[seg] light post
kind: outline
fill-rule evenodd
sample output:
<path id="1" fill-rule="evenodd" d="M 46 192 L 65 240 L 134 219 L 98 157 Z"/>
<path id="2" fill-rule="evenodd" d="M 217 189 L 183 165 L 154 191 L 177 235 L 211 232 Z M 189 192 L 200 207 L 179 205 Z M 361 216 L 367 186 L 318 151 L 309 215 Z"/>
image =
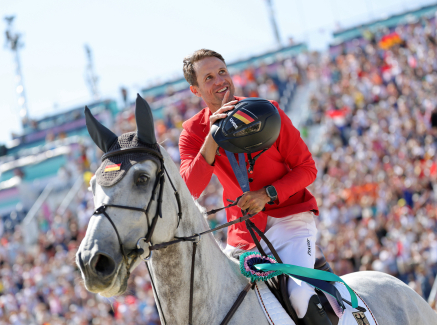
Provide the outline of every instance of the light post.
<path id="1" fill-rule="evenodd" d="M 279 47 L 282 47 L 280 36 L 276 20 L 272 4 L 272 0 L 266 0 L 266 2 L 268 7 L 270 20 L 272 25 L 273 30 L 275 39 Z"/>
<path id="2" fill-rule="evenodd" d="M 95 74 L 94 63 L 93 61 L 91 48 L 86 44 L 84 47 L 86 52 L 87 58 L 87 64 L 85 74 L 85 78 L 89 88 L 94 100 L 99 100 L 100 96 L 97 84 L 98 80 L 98 76 Z"/>
<path id="3" fill-rule="evenodd" d="M 20 40 L 21 34 L 13 32 L 13 23 L 15 16 L 8 16 L 4 18 L 7 23 L 7 28 L 5 32 L 7 44 L 6 44 L 9 49 L 13 52 L 15 61 L 15 71 L 16 91 L 18 98 L 18 108 L 19 114 L 23 128 L 24 129 L 30 126 L 29 123 L 29 118 L 28 114 L 27 101 L 24 88 L 23 78 L 20 61 L 19 54 L 19 49 L 23 47 L 23 44 Z"/>

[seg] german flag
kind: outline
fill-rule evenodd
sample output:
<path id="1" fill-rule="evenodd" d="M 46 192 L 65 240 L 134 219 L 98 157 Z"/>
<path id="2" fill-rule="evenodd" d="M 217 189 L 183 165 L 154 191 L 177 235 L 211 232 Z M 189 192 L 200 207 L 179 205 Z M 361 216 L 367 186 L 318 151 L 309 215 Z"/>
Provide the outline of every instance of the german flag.
<path id="1" fill-rule="evenodd" d="M 241 111 L 237 111 L 233 116 L 246 124 L 250 124 L 250 123 L 254 122 L 254 119 L 245 113 Z"/>
<path id="2" fill-rule="evenodd" d="M 392 33 L 385 35 L 380 39 L 379 43 L 379 47 L 385 50 L 386 50 L 397 44 L 403 43 L 402 42 L 402 40 L 399 34 L 395 32 L 392 32 Z"/>
<path id="3" fill-rule="evenodd" d="M 121 169 L 121 163 L 119 164 L 115 164 L 106 166 L 104 170 L 104 172 L 117 171 Z"/>

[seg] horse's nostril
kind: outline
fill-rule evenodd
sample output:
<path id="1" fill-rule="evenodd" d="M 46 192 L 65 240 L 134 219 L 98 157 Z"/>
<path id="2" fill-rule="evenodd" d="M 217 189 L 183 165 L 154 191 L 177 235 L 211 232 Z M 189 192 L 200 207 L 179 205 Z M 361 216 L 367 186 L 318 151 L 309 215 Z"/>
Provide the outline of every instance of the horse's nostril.
<path id="1" fill-rule="evenodd" d="M 97 256 L 95 256 L 96 261 L 94 265 L 94 269 L 97 274 L 102 276 L 104 277 L 112 275 L 115 270 L 115 261 L 111 258 L 105 255 L 101 254 L 97 254 Z"/>

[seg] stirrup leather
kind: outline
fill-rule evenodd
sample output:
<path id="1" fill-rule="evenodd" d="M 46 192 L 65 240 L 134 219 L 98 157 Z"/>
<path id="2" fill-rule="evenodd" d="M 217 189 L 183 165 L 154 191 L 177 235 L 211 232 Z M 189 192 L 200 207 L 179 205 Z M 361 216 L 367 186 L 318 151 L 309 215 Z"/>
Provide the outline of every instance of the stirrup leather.
<path id="1" fill-rule="evenodd" d="M 314 295 L 310 298 L 306 315 L 301 319 L 299 319 L 299 325 L 332 325 L 332 324 L 325 311 L 317 295 Z"/>

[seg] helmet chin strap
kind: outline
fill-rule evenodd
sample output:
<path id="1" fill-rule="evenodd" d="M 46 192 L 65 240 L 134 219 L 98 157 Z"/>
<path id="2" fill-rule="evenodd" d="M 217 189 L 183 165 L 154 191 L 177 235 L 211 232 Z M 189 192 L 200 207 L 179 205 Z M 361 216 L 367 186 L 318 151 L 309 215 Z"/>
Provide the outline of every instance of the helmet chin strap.
<path id="1" fill-rule="evenodd" d="M 249 163 L 249 167 L 248 171 L 251 175 L 253 172 L 254 165 L 256 161 L 260 156 L 263 153 L 269 149 L 270 148 L 265 148 L 267 149 L 264 149 L 258 154 L 254 157 L 252 159 L 251 153 L 249 153 L 247 154 Z"/>
<path id="2" fill-rule="evenodd" d="M 261 154 L 268 150 L 269 148 L 264 149 L 254 157 L 249 153 L 247 155 L 249 163 L 249 167 L 247 170 L 246 167 L 244 153 L 238 153 L 238 163 L 235 157 L 234 153 L 225 150 L 227 156 L 235 175 L 240 186 L 243 192 L 244 193 L 250 191 L 248 176 L 248 171 L 251 175 L 253 172 L 254 164 Z"/>

